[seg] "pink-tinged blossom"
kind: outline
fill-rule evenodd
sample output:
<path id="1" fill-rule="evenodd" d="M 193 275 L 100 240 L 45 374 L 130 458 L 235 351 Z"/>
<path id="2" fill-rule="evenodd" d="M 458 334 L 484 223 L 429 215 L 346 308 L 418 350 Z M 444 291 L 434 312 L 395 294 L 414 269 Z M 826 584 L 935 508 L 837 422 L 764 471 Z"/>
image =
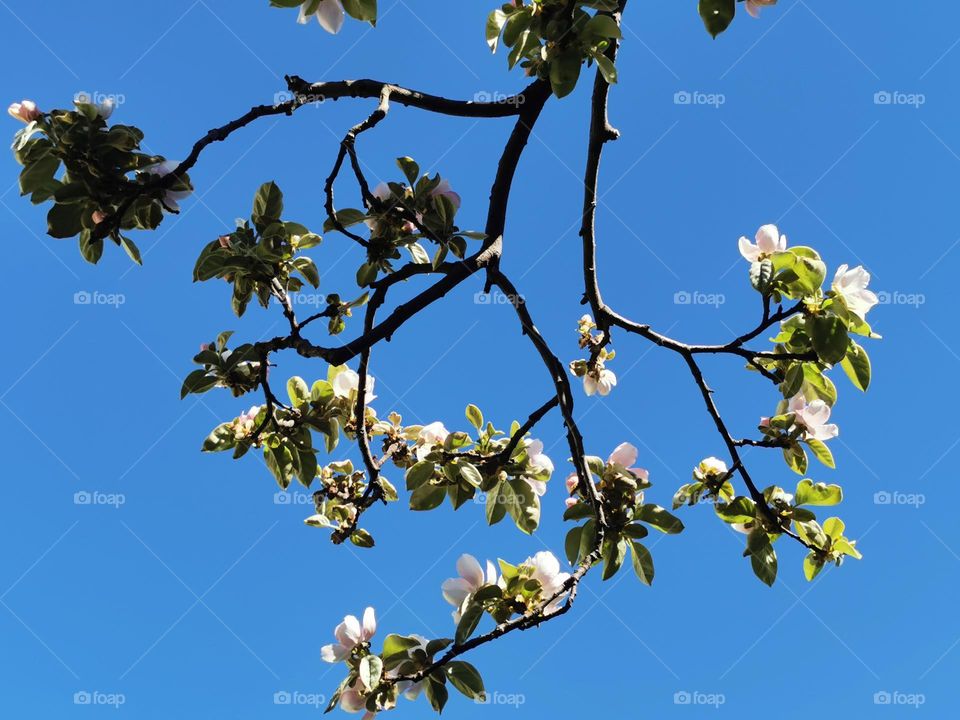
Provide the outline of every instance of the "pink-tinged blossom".
<path id="1" fill-rule="evenodd" d="M 352 615 L 348 615 L 333 631 L 337 642 L 321 647 L 321 657 L 324 662 L 334 663 L 342 661 L 348 657 L 358 645 L 369 642 L 375 634 L 377 625 L 374 608 L 368 606 L 364 611 L 362 622 Z"/>
<path id="2" fill-rule="evenodd" d="M 787 246 L 787 239 L 785 235 L 780 235 L 778 228 L 772 224 L 767 224 L 759 228 L 755 236 L 756 244 L 752 243 L 745 237 L 741 237 L 739 241 L 739 247 L 741 255 L 750 262 L 756 262 L 775 253 L 784 251 Z"/>
<path id="3" fill-rule="evenodd" d="M 16 119 L 28 124 L 40 118 L 42 114 L 35 103 L 30 100 L 25 99 L 18 103 L 12 103 L 8 108 L 8 113 Z"/>
<path id="4" fill-rule="evenodd" d="M 423 460 L 433 451 L 436 446 L 443 446 L 450 433 L 440 421 L 436 421 L 422 427 L 418 435 L 418 444 L 415 452 L 418 460 Z"/>
<path id="5" fill-rule="evenodd" d="M 648 470 L 638 467 L 634 467 L 638 457 L 638 451 L 636 447 L 629 443 L 624 442 L 618 445 L 608 458 L 607 462 L 616 464 L 622 466 L 639 479 L 645 482 L 649 480 L 649 474 Z"/>
<path id="6" fill-rule="evenodd" d="M 349 368 L 345 368 L 335 376 L 331 384 L 335 397 L 351 400 L 355 398 L 359 388 L 359 374 Z M 368 374 L 367 378 L 365 392 L 365 403 L 368 404 L 377 397 L 373 394 L 375 382 L 375 378 Z"/>
<path id="7" fill-rule="evenodd" d="M 496 584 L 498 580 L 496 569 L 491 561 L 487 561 L 485 571 L 476 558 L 468 554 L 464 554 L 457 560 L 456 567 L 459 577 L 448 579 L 442 583 L 441 589 L 444 599 L 455 608 L 453 614 L 454 622 L 459 622 L 463 605 L 471 595 L 485 585 L 490 584 Z"/>
<path id="8" fill-rule="evenodd" d="M 461 205 L 461 196 L 452 189 L 450 182 L 446 179 L 442 179 L 438 185 L 430 192 L 431 196 L 442 196 L 447 198 L 453 204 L 456 209 L 459 209 Z"/>
<path id="9" fill-rule="evenodd" d="M 179 212 L 179 202 L 191 195 L 192 190 L 170 190 L 166 190 L 162 201 L 165 208 L 175 212 Z M 149 175 L 154 175 L 162 178 L 172 173 L 180 164 L 178 161 L 168 160 L 163 161 L 143 168 L 142 172 Z"/>
<path id="10" fill-rule="evenodd" d="M 541 598 L 547 599 L 561 590 L 563 585 L 570 577 L 569 573 L 560 571 L 560 562 L 550 551 L 541 551 L 526 560 L 523 565 L 532 568 L 531 578 L 538 580 L 542 588 Z M 561 595 L 547 605 L 544 609 L 544 613 L 548 615 L 558 611 L 565 596 Z"/>
<path id="11" fill-rule="evenodd" d="M 802 393 L 792 397 L 788 408 L 790 412 L 795 414 L 795 423 L 806 431 L 806 438 L 824 441 L 837 437 L 839 433 L 837 425 L 828 423 L 831 415 L 831 408 L 825 401 L 818 399 L 808 402 Z"/>
<path id="12" fill-rule="evenodd" d="M 583 379 L 584 385 L 584 390 L 587 396 L 591 396 L 595 394 L 606 397 L 617 384 L 617 378 L 614 372 L 605 368 L 599 368 L 596 370 L 588 370 Z"/>

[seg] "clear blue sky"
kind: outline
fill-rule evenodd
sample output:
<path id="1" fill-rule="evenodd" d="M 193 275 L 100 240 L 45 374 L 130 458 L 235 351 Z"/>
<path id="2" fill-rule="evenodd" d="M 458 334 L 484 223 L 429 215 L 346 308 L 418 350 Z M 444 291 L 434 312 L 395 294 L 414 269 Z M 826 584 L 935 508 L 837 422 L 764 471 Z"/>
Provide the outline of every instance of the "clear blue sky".
<path id="1" fill-rule="evenodd" d="M 623 133 L 606 158 L 599 218 L 601 279 L 612 306 L 685 340 L 722 341 L 753 325 L 757 309 L 735 241 L 773 221 L 796 243 L 815 245 L 832 265 L 864 262 L 879 289 L 902 301 L 873 310 L 875 387 L 864 397 L 840 380 L 838 471 L 815 469 L 814 479 L 843 482 L 847 498 L 839 510 L 866 557 L 805 584 L 799 549 L 781 542 L 781 577 L 772 589 L 753 579 L 736 537 L 704 508 L 684 510 L 687 532 L 655 544 L 656 583 L 644 588 L 626 571 L 609 584 L 589 579 L 571 616 L 474 653 L 490 690 L 525 697 L 521 711 L 543 718 L 600 711 L 611 717 L 741 717 L 777 706 L 780 718 L 868 715 L 878 691 L 923 694 L 928 716 L 957 711 L 960 619 L 954 609 L 960 566 L 960 527 L 942 488 L 958 463 L 953 383 L 960 361 L 953 296 L 960 250 L 954 209 L 960 168 L 959 10 L 947 2 L 932 12 L 865 10 L 860 4 L 783 0 L 755 22 L 744 14 L 715 42 L 705 35 L 692 2 L 631 3 L 611 118 Z M 288 217 L 316 226 L 322 224 L 321 192 L 340 135 L 371 110 L 371 101 L 343 101 L 258 123 L 208 151 L 192 175 L 198 191 L 181 216 L 141 239 L 146 267 L 136 268 L 113 246 L 97 268 L 83 263 L 74 243 L 46 238 L 43 212 L 17 196 L 13 158 L 0 161 L 6 292 L 0 419 L 7 444 L 0 509 L 0 706 L 9 717 L 60 717 L 113 711 L 74 706 L 77 691 L 123 694 L 122 715 L 138 718 L 294 718 L 317 714 L 315 708 L 275 706 L 275 692 L 329 693 L 341 676 L 318 658 L 338 619 L 373 604 L 382 630 L 445 636 L 453 630 L 439 587 L 461 552 L 520 560 L 545 546 L 562 553 L 562 488 L 566 451 L 556 413 L 537 429 L 559 466 L 540 531 L 530 539 L 506 524 L 486 531 L 480 506 L 411 515 L 400 505 L 368 516 L 379 547 L 365 552 L 329 545 L 326 533 L 301 525 L 308 506 L 274 504 L 274 482 L 253 455 L 241 462 L 198 453 L 209 428 L 250 405 L 217 393 L 180 402 L 177 393 L 199 343 L 230 327 L 251 340 L 280 329 L 279 315 L 253 308 L 242 322 L 231 315 L 223 285 L 192 285 L 191 268 L 200 247 L 247 213 L 256 186 L 274 178 L 288 194 Z M 313 79 L 375 77 L 458 97 L 517 90 L 525 80 L 483 44 L 482 26 L 494 0 L 384 0 L 377 32 L 349 23 L 338 37 L 295 25 L 293 11 L 268 10 L 266 0 L 55 3 L 0 0 L 4 102 L 33 97 L 44 108 L 66 106 L 79 89 L 125 96 L 113 120 L 140 125 L 150 150 L 179 159 L 199 136 L 281 91 L 285 72 Z M 505 425 L 543 402 L 551 386 L 505 306 L 475 306 L 472 281 L 408 325 L 373 358 L 381 413 L 396 407 L 408 419 L 459 426 L 469 401 Z M 588 97 L 587 85 L 549 105 L 521 167 L 509 217 L 504 264 L 525 293 L 538 324 L 565 360 L 574 359 L 580 291 L 578 222 Z M 604 455 L 625 439 L 639 446 L 655 485 L 650 495 L 665 505 L 700 457 L 723 452 L 679 358 L 632 338 L 617 337 L 619 387 L 607 401 L 576 397 L 590 452 Z M 481 228 L 495 159 L 510 122 L 439 118 L 400 107 L 359 146 L 373 174 L 393 174 L 393 158 L 406 154 L 450 178 L 464 198 L 463 225 Z M 776 400 L 771 389 L 723 358 L 706 369 L 736 433 L 747 435 Z M 316 255 L 326 290 L 350 293 L 356 252 L 332 234 Z M 774 453 L 747 454 L 762 484 L 796 482 Z M 512 706 L 483 707 L 455 698 L 446 712 L 457 718 L 518 717 Z M 721 708 L 675 705 L 681 691 L 724 694 Z M 75 505 L 80 491 L 123 494 L 123 507 Z M 81 291 L 123 294 L 120 308 L 73 304 Z M 278 373 L 320 377 L 326 370 L 284 355 Z M 674 304 L 683 291 L 723 295 L 720 307 Z M 677 92 L 722 94 L 721 106 L 675 104 Z M 923 105 L 875 104 L 882 91 L 923 94 Z M 876 504 L 881 491 L 922 494 L 922 505 Z M 397 718 L 427 717 L 426 704 L 404 704 Z M 912 717 L 908 708 L 880 708 L 886 715 Z"/>

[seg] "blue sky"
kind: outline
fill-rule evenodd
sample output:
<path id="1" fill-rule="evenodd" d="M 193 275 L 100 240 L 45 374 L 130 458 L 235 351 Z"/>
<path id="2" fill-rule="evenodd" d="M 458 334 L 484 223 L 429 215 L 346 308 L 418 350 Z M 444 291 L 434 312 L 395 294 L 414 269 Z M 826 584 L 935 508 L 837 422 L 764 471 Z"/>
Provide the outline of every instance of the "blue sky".
<path id="1" fill-rule="evenodd" d="M 571 715 L 599 709 L 610 716 L 733 717 L 775 706 L 783 719 L 822 713 L 913 717 L 914 707 L 876 707 L 876 692 L 923 700 L 920 711 L 940 718 L 957 709 L 960 627 L 953 596 L 960 570 L 960 529 L 942 489 L 957 461 L 958 429 L 949 419 L 960 352 L 951 297 L 960 249 L 953 207 L 960 161 L 958 9 L 946 3 L 934 13 L 865 11 L 857 4 L 783 0 L 756 22 L 744 14 L 715 42 L 704 33 L 691 2 L 638 3 L 629 9 L 611 120 L 623 133 L 604 161 L 599 219 L 600 275 L 607 301 L 621 311 L 686 341 L 723 341 L 754 325 L 758 307 L 735 241 L 775 221 L 793 242 L 817 246 L 830 265 L 865 263 L 888 302 L 871 315 L 885 341 L 870 344 L 876 385 L 864 397 L 840 379 L 838 471 L 815 468 L 814 479 L 843 483 L 847 498 L 839 510 L 866 558 L 805 583 L 799 549 L 780 543 L 781 578 L 769 589 L 752 578 L 737 537 L 701 507 L 683 511 L 687 532 L 654 544 L 657 578 L 651 590 L 624 571 L 611 582 L 588 579 L 571 616 L 474 653 L 490 690 L 523 698 L 522 705 L 477 706 L 455 698 L 447 712 L 459 718 Z M 533 539 L 504 524 L 487 531 L 480 506 L 412 515 L 400 505 L 368 516 L 379 546 L 371 552 L 330 546 L 325 533 L 301 525 L 307 505 L 275 503 L 276 487 L 260 462 L 199 454 L 204 434 L 248 405 L 220 394 L 177 399 L 197 345 L 228 328 L 251 340 L 280 330 L 280 315 L 253 308 L 241 322 L 232 316 L 223 285 L 192 285 L 192 264 L 201 247 L 247 213 L 256 186 L 274 178 L 288 194 L 287 217 L 320 227 L 321 193 L 340 135 L 372 109 L 371 101 L 342 101 L 259 122 L 206 152 L 192 176 L 198 192 L 181 215 L 140 239 L 146 266 L 138 269 L 111 246 L 98 268 L 82 262 L 74 243 L 46 238 L 43 212 L 16 196 L 16 163 L 4 158 L 0 218 L 8 267 L 0 419 L 7 443 L 0 523 L 0 707 L 11 717 L 111 714 L 113 707 L 77 707 L 75 692 L 122 696 L 121 714 L 137 718 L 292 718 L 318 714 L 313 705 L 276 706 L 274 693 L 329 694 L 341 676 L 318 658 L 337 621 L 371 603 L 379 610 L 381 630 L 444 636 L 454 629 L 439 589 L 461 552 L 519 560 L 545 547 L 562 552 L 562 491 L 558 480 L 545 500 L 544 522 Z M 0 81 L 7 102 L 30 96 L 45 108 L 66 106 L 78 90 L 124 96 L 114 120 L 139 125 L 151 151 L 181 158 L 204 132 L 275 96 L 287 72 L 315 80 L 372 77 L 456 97 L 513 92 L 525 83 L 481 39 L 490 1 L 381 0 L 381 23 L 372 33 L 354 22 L 335 38 L 259 1 L 187 0 L 42 4 L 0 0 L 3 46 L 12 69 Z M 468 401 L 505 426 L 542 403 L 551 387 L 506 306 L 475 304 L 479 281 L 469 282 L 409 324 L 373 356 L 379 409 L 459 428 Z M 508 223 L 504 265 L 525 294 L 538 325 L 565 361 L 577 357 L 575 323 L 581 312 L 577 229 L 589 94 L 584 82 L 571 97 L 549 104 L 520 168 Z M 592 453 L 605 455 L 622 440 L 636 444 L 655 484 L 649 495 L 665 505 L 699 459 L 723 451 L 679 358 L 632 338 L 617 336 L 619 387 L 606 401 L 577 396 L 576 412 Z M 495 159 L 510 121 L 440 118 L 400 107 L 359 145 L 372 176 L 392 176 L 394 157 L 407 154 L 450 179 L 464 198 L 461 225 L 481 228 Z M 706 363 L 708 378 L 736 434 L 747 434 L 776 401 L 773 391 L 727 358 Z M 357 253 L 332 234 L 315 255 L 327 290 L 350 294 Z M 753 451 L 746 457 L 763 485 L 796 481 L 775 454 Z M 537 430 L 565 475 L 561 426 L 554 413 Z M 283 355 L 278 373 L 320 377 L 326 369 Z M 74 304 L 79 291 L 121 295 L 120 306 Z M 682 692 L 723 696 L 720 707 L 675 703 Z M 123 505 L 77 505 L 77 492 L 120 496 Z M 676 304 L 676 293 L 716 297 L 714 304 Z M 404 704 L 397 718 L 427 717 L 426 704 Z"/>

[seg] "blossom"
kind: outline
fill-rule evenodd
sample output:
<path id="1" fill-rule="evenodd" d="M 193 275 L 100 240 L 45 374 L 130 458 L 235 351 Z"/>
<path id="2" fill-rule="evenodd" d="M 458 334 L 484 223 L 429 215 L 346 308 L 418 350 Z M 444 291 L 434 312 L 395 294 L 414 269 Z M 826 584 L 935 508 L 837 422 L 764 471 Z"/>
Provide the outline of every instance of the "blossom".
<path id="1" fill-rule="evenodd" d="M 374 608 L 368 606 L 363 613 L 362 624 L 354 615 L 347 615 L 342 622 L 335 628 L 334 633 L 337 642 L 323 646 L 321 650 L 321 657 L 323 661 L 331 663 L 339 662 L 348 657 L 357 646 L 370 640 L 376 632 L 376 621 Z"/>
<path id="2" fill-rule="evenodd" d="M 486 564 L 486 573 L 477 559 L 470 554 L 463 554 L 457 561 L 456 566 L 459 577 L 447 579 L 442 584 L 441 589 L 445 600 L 456 608 L 452 614 L 455 622 L 459 623 L 462 606 L 471 595 L 486 584 L 496 584 L 498 580 L 496 570 L 492 562 L 488 560 Z"/>
<path id="3" fill-rule="evenodd" d="M 825 401 L 818 399 L 808 402 L 801 392 L 791 399 L 789 405 L 789 411 L 795 414 L 796 424 L 805 429 L 807 439 L 813 439 L 824 441 L 837 437 L 840 432 L 836 424 L 827 424 L 831 414 L 831 408 Z"/>
<path id="4" fill-rule="evenodd" d="M 107 219 L 108 215 L 101 210 L 95 210 L 91 216 L 91 220 L 95 225 L 100 223 Z"/>
<path id="5" fill-rule="evenodd" d="M 29 123 L 39 119 L 42 114 L 37 107 L 36 103 L 30 100 L 25 99 L 18 103 L 12 103 L 8 108 L 8 112 L 12 117 L 25 123 Z"/>
<path id="6" fill-rule="evenodd" d="M 343 7 L 340 0 L 321 0 L 313 13 L 307 15 L 307 9 L 314 4 L 314 0 L 309 0 L 301 5 L 297 23 L 306 25 L 314 16 L 321 26 L 328 32 L 336 35 L 342 27 L 345 15 Z"/>
<path id="7" fill-rule="evenodd" d="M 867 288 L 871 278 L 870 273 L 861 266 L 849 269 L 847 264 L 843 264 L 838 269 L 832 284 L 832 289 L 843 298 L 851 312 L 864 319 L 871 308 L 879 302 L 878 296 Z"/>
<path id="8" fill-rule="evenodd" d="M 416 700 L 419 696 L 424 684 L 425 680 L 415 683 L 408 681 L 401 681 L 397 683 L 398 688 L 405 698 L 412 701 Z M 417 650 L 421 650 L 426 654 L 427 647 L 429 642 L 427 638 L 418 634 L 410 634 L 408 637 L 417 641 L 418 645 L 408 649 L 408 653 L 412 655 Z M 395 677 L 397 674 L 397 669 L 391 669 L 384 674 L 388 677 Z"/>
<path id="9" fill-rule="evenodd" d="M 617 378 L 614 372 L 608 369 L 599 366 L 596 370 L 588 370 L 584 377 L 584 390 L 587 396 L 591 396 L 598 392 L 602 396 L 607 396 L 611 391 L 613 387 L 617 385 Z"/>
<path id="10" fill-rule="evenodd" d="M 416 450 L 416 455 L 419 460 L 424 460 L 437 445 L 443 445 L 450 433 L 440 421 L 436 421 L 425 426 L 421 429 L 418 435 L 418 446 Z"/>
<path id="11" fill-rule="evenodd" d="M 341 709 L 349 713 L 357 713 L 366 709 L 366 698 L 362 692 L 364 688 L 359 677 L 352 685 L 341 693 L 339 700 Z M 362 720 L 372 720 L 376 714 L 368 711 L 364 715 Z"/>
<path id="12" fill-rule="evenodd" d="M 622 466 L 639 479 L 645 482 L 649 480 L 649 471 L 645 469 L 637 467 L 632 467 L 637 460 L 638 456 L 638 451 L 636 447 L 629 443 L 624 442 L 616 447 L 607 460 L 607 464 L 616 464 Z"/>
<path id="13" fill-rule="evenodd" d="M 772 6 L 776 4 L 778 0 L 746 0 L 745 6 L 746 11 L 754 18 L 759 18 L 760 14 L 760 8 L 768 6 Z"/>
<path id="14" fill-rule="evenodd" d="M 154 175 L 162 178 L 172 173 L 180 164 L 178 161 L 168 160 L 163 161 L 143 168 L 144 174 Z M 164 194 L 163 203 L 166 208 L 175 212 L 179 212 L 179 202 L 189 196 L 193 192 L 190 190 L 173 190 L 167 189 Z"/>
<path id="15" fill-rule="evenodd" d="M 713 456 L 703 459 L 697 468 L 701 474 L 709 476 L 721 476 L 726 475 L 729 471 L 727 464 L 723 461 Z"/>
<path id="16" fill-rule="evenodd" d="M 448 179 L 442 179 L 438 185 L 430 192 L 430 196 L 442 196 L 447 198 L 453 204 L 456 209 L 459 209 L 461 205 L 461 196 L 453 190 Z"/>
<path id="17" fill-rule="evenodd" d="M 532 569 L 531 578 L 539 581 L 542 588 L 542 598 L 546 599 L 559 592 L 564 584 L 570 577 L 569 573 L 560 571 L 560 562 L 550 551 L 540 551 L 525 561 L 523 565 Z M 560 596 L 548 604 L 544 609 L 544 614 L 552 614 L 558 610 L 564 597 Z"/>
<path id="18" fill-rule="evenodd" d="M 355 397 L 359 387 L 359 374 L 349 368 L 345 368 L 335 376 L 332 382 L 332 388 L 335 396 L 340 398 L 351 399 Z M 373 393 L 375 382 L 375 377 L 368 375 L 366 384 L 365 395 L 365 404 L 368 404 L 377 397 Z"/>
<path id="19" fill-rule="evenodd" d="M 760 227 L 755 236 L 756 244 L 752 243 L 745 237 L 741 237 L 739 241 L 739 247 L 741 255 L 750 262 L 756 262 L 776 252 L 781 252 L 785 250 L 787 245 L 787 239 L 785 235 L 780 235 L 777 227 L 771 223 Z"/>
<path id="20" fill-rule="evenodd" d="M 261 409 L 259 405 L 255 405 L 237 418 L 234 422 L 234 434 L 237 439 L 242 439 L 247 437 L 255 430 L 256 426 L 255 420 Z M 201 347 L 202 350 L 206 348 Z"/>

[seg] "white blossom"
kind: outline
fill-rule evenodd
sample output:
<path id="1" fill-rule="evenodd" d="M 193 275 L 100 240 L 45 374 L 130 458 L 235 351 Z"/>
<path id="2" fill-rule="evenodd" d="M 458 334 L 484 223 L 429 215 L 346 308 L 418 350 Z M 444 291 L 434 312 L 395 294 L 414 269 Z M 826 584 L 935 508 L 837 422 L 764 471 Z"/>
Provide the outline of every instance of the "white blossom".
<path id="1" fill-rule="evenodd" d="M 750 262 L 756 262 L 775 253 L 784 251 L 787 246 L 787 239 L 785 235 L 781 235 L 776 225 L 768 224 L 760 227 L 755 236 L 756 243 L 751 243 L 747 237 L 741 237 L 739 241 L 739 247 L 741 255 Z"/>
<path id="2" fill-rule="evenodd" d="M 878 296 L 867 288 L 871 278 L 870 273 L 861 266 L 849 269 L 847 264 L 843 264 L 838 269 L 832 284 L 832 289 L 843 298 L 849 310 L 864 320 L 866 315 L 879 301 Z"/>
<path id="3" fill-rule="evenodd" d="M 11 104 L 8 108 L 8 113 L 16 119 L 28 124 L 38 119 L 42 114 L 35 102 L 25 99 L 20 102 Z"/>
<path id="4" fill-rule="evenodd" d="M 355 616 L 349 615 L 333 630 L 337 642 L 321 647 L 321 657 L 325 662 L 334 663 L 339 662 L 348 657 L 357 646 L 370 640 L 375 634 L 377 625 L 374 608 L 368 606 L 363 613 L 362 623 Z"/>
<path id="5" fill-rule="evenodd" d="M 452 614 L 455 622 L 459 623 L 463 605 L 472 594 L 487 584 L 497 584 L 498 580 L 496 569 L 491 561 L 486 561 L 486 573 L 477 559 L 470 554 L 463 554 L 457 561 L 456 566 L 459 577 L 448 579 L 442 583 L 441 589 L 444 599 L 455 608 Z"/>
<path id="6" fill-rule="evenodd" d="M 345 16 L 344 9 L 340 0 L 321 0 L 312 13 L 308 14 L 308 10 L 314 5 L 316 0 L 309 0 L 301 5 L 297 22 L 301 24 L 307 24 L 314 16 L 320 25 L 329 33 L 336 34 L 341 30 Z"/>

